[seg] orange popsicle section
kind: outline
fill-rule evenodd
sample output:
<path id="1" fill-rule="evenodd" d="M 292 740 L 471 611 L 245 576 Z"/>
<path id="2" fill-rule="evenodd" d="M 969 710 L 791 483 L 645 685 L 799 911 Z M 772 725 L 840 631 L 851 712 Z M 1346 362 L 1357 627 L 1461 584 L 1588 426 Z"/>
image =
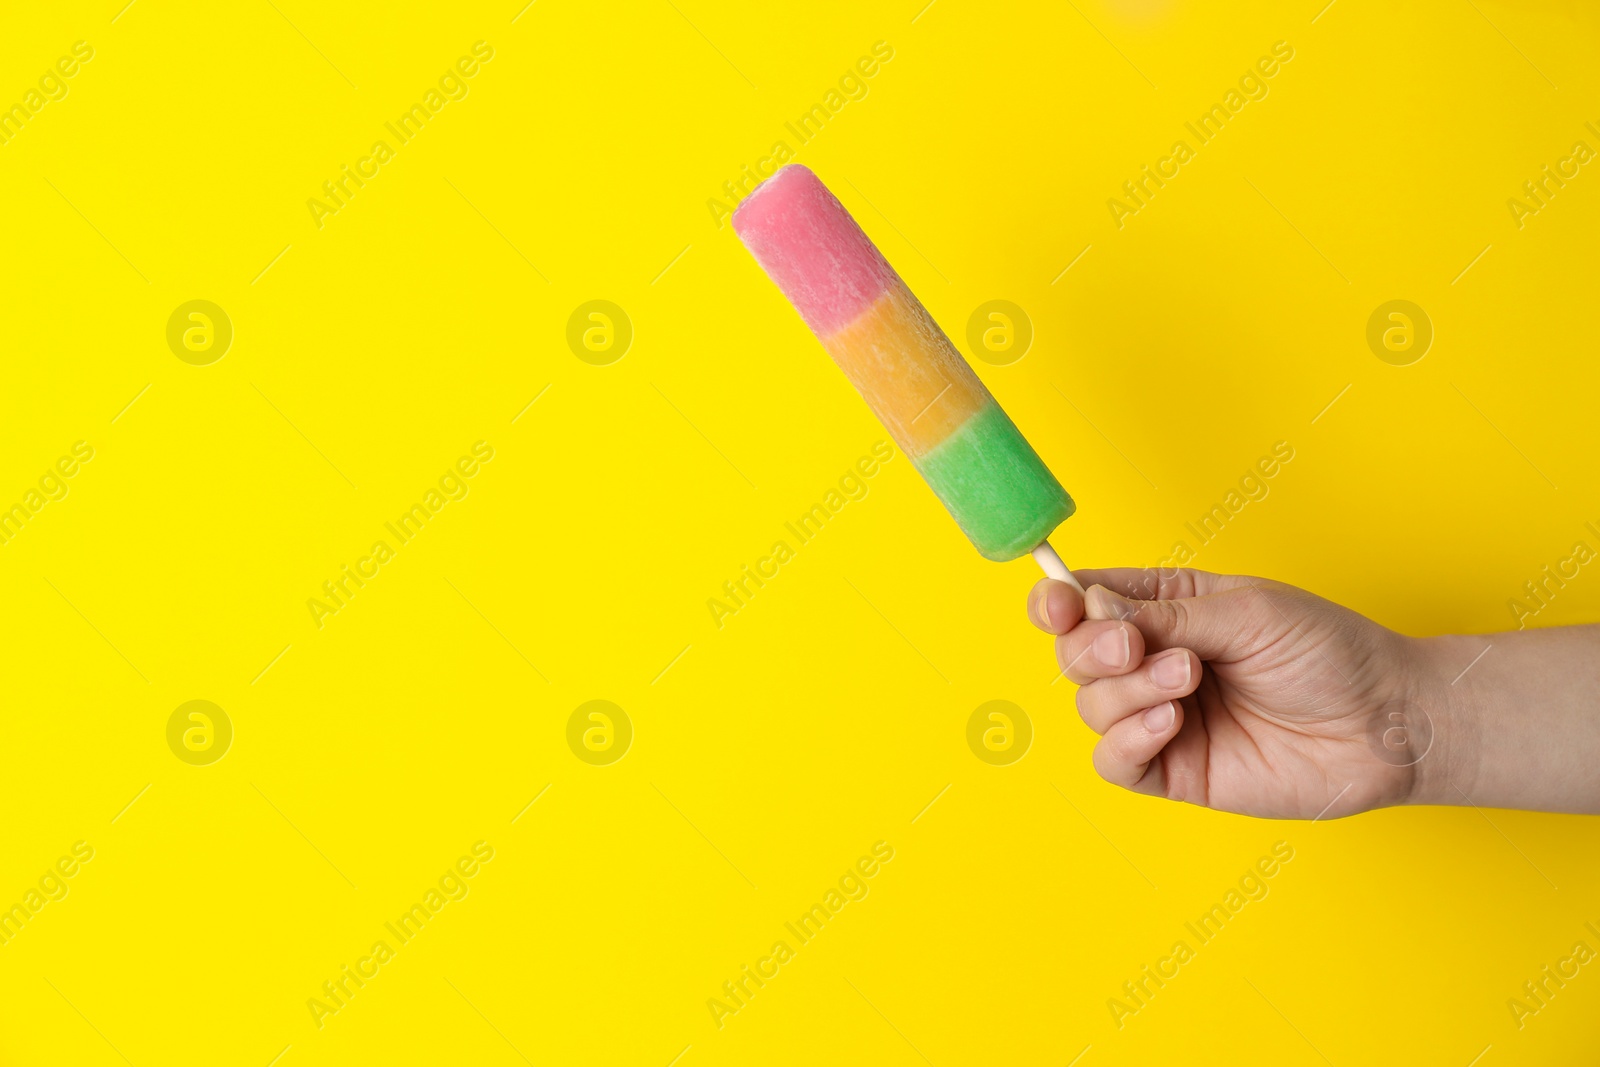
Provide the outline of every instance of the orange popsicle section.
<path id="1" fill-rule="evenodd" d="M 925 455 L 993 398 L 920 303 L 896 278 L 885 293 L 846 325 L 824 338 L 822 343 L 905 453 L 913 457 Z"/>

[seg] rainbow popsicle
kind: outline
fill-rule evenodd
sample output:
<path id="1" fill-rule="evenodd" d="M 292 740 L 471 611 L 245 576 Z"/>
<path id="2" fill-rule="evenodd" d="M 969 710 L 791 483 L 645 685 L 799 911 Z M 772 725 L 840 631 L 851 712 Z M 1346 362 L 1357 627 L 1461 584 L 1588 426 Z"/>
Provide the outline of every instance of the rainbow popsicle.
<path id="1" fill-rule="evenodd" d="M 733 212 L 734 229 L 763 269 L 787 297 L 982 555 L 997 562 L 1014 559 L 1044 545 L 1049 534 L 1076 509 L 1073 501 L 924 308 L 838 200 L 808 168 L 792 163 L 758 186 Z"/>

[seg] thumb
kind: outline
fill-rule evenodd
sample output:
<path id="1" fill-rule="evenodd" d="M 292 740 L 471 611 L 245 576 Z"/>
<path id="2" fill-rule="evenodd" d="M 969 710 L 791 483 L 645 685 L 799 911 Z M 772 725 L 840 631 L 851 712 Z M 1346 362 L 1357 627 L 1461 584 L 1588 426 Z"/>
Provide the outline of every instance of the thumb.
<path id="1" fill-rule="evenodd" d="M 1228 658 L 1229 654 L 1246 651 L 1250 638 L 1257 630 L 1263 593 L 1249 585 L 1203 596 L 1162 600 L 1131 600 L 1097 584 L 1087 591 L 1085 617 L 1093 619 L 1116 619 L 1133 622 L 1145 637 L 1146 653 L 1179 647 L 1191 649 L 1203 660 Z"/>

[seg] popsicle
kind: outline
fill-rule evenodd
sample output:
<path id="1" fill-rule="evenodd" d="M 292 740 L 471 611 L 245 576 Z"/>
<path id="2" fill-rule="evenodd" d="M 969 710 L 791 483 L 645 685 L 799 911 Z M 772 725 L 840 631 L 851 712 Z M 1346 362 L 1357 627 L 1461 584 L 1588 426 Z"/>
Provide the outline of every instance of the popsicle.
<path id="1" fill-rule="evenodd" d="M 839 201 L 806 166 L 786 165 L 750 193 L 733 213 L 734 230 L 762 268 L 793 305 L 980 553 L 991 560 L 1007 561 L 1031 552 L 1049 577 L 1078 584 L 1046 539 L 1076 509 L 1073 501 L 928 313 Z"/>

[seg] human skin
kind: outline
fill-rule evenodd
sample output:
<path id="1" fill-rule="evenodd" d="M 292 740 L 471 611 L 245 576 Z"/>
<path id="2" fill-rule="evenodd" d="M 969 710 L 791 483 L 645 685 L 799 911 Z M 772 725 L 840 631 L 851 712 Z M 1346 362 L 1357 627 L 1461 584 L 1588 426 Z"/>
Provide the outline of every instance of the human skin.
<path id="1" fill-rule="evenodd" d="M 1086 594 L 1061 581 L 1041 580 L 1028 595 L 1028 617 L 1055 640 L 1058 664 L 1078 689 L 1079 714 L 1100 737 L 1093 765 L 1106 780 L 1134 791 L 1226 811 L 1271 818 L 1334 818 L 1398 804 L 1462 805 L 1600 814 L 1600 625 L 1464 636 L 1407 637 L 1309 592 L 1271 580 L 1190 570 L 1076 570 Z"/>

